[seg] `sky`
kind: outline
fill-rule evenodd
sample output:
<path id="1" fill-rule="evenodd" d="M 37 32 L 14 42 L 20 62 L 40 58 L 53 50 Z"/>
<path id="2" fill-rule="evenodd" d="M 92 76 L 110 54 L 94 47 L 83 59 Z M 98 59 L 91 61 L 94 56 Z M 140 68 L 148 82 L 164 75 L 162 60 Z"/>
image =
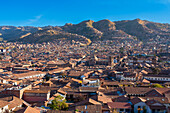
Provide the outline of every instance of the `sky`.
<path id="1" fill-rule="evenodd" d="M 65 24 L 66 23 L 71 23 L 76 24 L 81 22 L 82 21 L 87 20 L 91 20 L 98 21 L 104 19 L 108 19 L 112 21 L 127 20 L 132 20 L 138 18 L 143 19 L 141 20 L 146 20 L 163 23 L 170 23 L 170 0 L 0 0 L 0 26 L 4 25 L 23 26 L 45 26 L 49 25 L 56 26 L 61 26 Z"/>

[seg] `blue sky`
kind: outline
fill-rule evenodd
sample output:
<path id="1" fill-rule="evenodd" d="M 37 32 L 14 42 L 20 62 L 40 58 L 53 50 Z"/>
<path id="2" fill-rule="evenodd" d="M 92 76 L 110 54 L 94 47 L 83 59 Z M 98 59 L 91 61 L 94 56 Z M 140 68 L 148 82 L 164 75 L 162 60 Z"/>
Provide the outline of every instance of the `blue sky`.
<path id="1" fill-rule="evenodd" d="M 57 26 L 63 25 L 66 23 L 74 23 L 74 24 L 78 23 L 82 21 L 92 19 L 90 20 L 98 21 L 104 19 L 108 19 L 112 21 L 123 20 L 131 20 L 137 18 L 141 18 L 139 19 L 165 23 L 170 23 L 170 0 L 1 0 L 0 5 L 0 25 L 4 25 L 27 26 L 43 26 L 50 25 Z"/>

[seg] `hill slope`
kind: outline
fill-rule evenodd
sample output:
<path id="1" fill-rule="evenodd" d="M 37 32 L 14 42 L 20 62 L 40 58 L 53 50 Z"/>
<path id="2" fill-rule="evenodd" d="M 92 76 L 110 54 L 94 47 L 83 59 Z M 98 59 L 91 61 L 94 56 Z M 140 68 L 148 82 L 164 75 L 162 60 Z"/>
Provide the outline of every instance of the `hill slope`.
<path id="1" fill-rule="evenodd" d="M 121 21 L 115 22 L 116 24 L 117 29 L 120 30 L 121 30 L 133 36 L 135 36 L 140 40 L 147 40 L 147 39 L 156 37 L 158 35 L 163 36 L 168 38 L 170 35 L 170 24 L 164 24 L 152 22 L 144 20 L 136 19 L 135 20 L 131 20 Z"/>
<path id="2" fill-rule="evenodd" d="M 152 22 L 138 19 L 132 20 L 117 21 L 113 22 L 109 20 L 105 19 L 106 20 L 101 20 L 97 22 L 95 22 L 91 20 L 84 21 L 78 24 L 74 24 L 68 23 L 63 26 L 57 27 L 50 26 L 42 27 L 34 27 L 28 26 L 24 27 L 4 26 L 0 26 L 0 38 L 2 37 L 3 39 L 8 40 L 15 40 L 32 43 L 38 43 L 56 40 L 68 40 L 85 41 L 90 40 L 94 41 L 99 40 L 111 40 L 116 38 L 117 39 L 132 39 L 136 37 L 140 40 L 147 40 L 151 38 L 154 38 L 158 36 L 166 38 L 170 38 L 170 24 L 165 24 Z"/>
<path id="3" fill-rule="evenodd" d="M 20 27 L 10 26 L 0 26 L 0 32 L 1 36 L 0 37 L 4 39 L 5 40 L 14 40 L 19 38 L 23 36 L 24 35 L 28 34 L 29 32 L 29 34 L 37 31 L 42 29 L 43 28 L 28 26 L 23 26 L 25 27 L 21 26 Z"/>

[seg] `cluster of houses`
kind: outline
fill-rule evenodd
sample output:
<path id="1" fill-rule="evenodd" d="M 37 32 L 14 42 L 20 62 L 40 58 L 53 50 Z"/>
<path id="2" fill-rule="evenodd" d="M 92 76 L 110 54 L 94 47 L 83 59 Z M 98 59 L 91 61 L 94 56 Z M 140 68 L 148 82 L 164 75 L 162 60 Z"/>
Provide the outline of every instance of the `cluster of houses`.
<path id="1" fill-rule="evenodd" d="M 170 77 L 169 52 L 168 54 L 165 48 L 164 54 L 158 52 L 155 55 L 155 48 L 151 49 L 140 43 L 131 41 L 129 42 L 119 40 L 121 41 L 101 41 L 93 43 L 91 45 L 83 47 L 76 43 L 72 43 L 61 41 L 53 43 L 33 44 L 11 43 L 1 43 L 2 46 L 8 48 L 1 54 L 0 65 L 0 112 L 3 113 L 11 112 L 18 113 L 74 113 L 166 113 L 170 112 Z M 66 110 L 59 109 L 55 110 L 50 106 L 57 97 L 59 96 L 66 100 L 68 106 Z"/>

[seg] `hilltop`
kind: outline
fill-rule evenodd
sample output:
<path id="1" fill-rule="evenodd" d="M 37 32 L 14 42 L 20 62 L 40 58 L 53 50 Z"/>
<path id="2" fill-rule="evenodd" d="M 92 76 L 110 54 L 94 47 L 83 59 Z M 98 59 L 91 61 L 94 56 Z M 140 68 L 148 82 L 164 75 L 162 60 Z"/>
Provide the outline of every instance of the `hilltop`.
<path id="1" fill-rule="evenodd" d="M 0 38 L 2 38 L 5 40 L 11 41 L 11 40 L 15 41 L 19 41 L 31 43 L 39 43 L 57 40 L 68 40 L 85 41 L 89 40 L 93 41 L 100 40 L 105 40 L 124 39 L 129 39 L 148 40 L 157 37 L 157 36 L 165 38 L 169 38 L 170 36 L 170 24 L 166 24 L 153 22 L 145 20 L 135 19 L 136 20 L 131 20 L 115 21 L 113 22 L 107 19 L 103 20 L 102 20 L 95 22 L 92 20 L 88 20 L 81 22 L 77 24 L 67 23 L 63 26 L 47 26 L 43 27 L 23 26 L 18 27 L 12 26 L 0 26 Z"/>

